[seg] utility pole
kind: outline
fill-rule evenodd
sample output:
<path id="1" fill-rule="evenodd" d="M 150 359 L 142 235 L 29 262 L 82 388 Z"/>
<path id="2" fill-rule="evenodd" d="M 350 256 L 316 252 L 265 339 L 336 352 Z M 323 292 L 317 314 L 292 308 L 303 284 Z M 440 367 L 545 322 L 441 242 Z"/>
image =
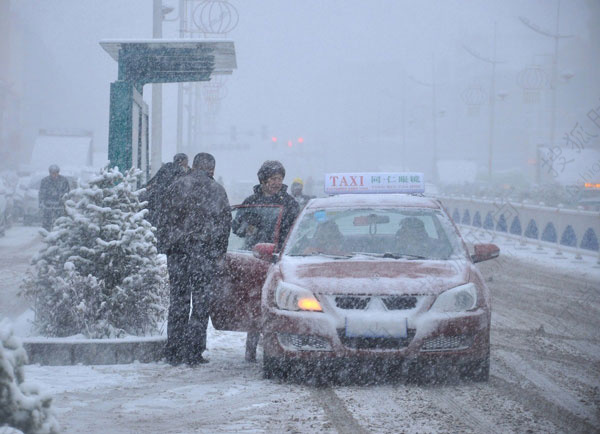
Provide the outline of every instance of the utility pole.
<path id="1" fill-rule="evenodd" d="M 152 86 L 152 100 L 151 147 L 151 154 L 150 158 L 151 164 L 151 175 L 155 174 L 161 166 L 162 160 L 162 84 L 154 83 Z M 162 23 L 163 19 L 162 0 L 153 0 L 153 38 L 158 39 L 162 38 Z"/>
<path id="2" fill-rule="evenodd" d="M 177 127 L 176 150 L 177 153 L 183 152 L 183 87 L 184 83 L 179 83 L 178 86 L 177 111 Z M 179 0 L 179 39 L 184 37 L 186 17 L 187 14 L 186 7 L 184 0 Z"/>
<path id="3" fill-rule="evenodd" d="M 556 105 L 557 95 L 558 73 L 558 54 L 559 40 L 562 38 L 569 38 L 573 35 L 562 35 L 559 33 L 560 13 L 560 0 L 558 0 L 557 5 L 556 21 L 554 33 L 544 30 L 532 23 L 527 18 L 519 17 L 519 18 L 523 24 L 532 30 L 544 36 L 550 37 L 554 39 L 554 53 L 552 63 L 552 73 L 550 86 L 551 90 L 551 110 L 550 133 L 550 141 L 549 146 L 550 148 L 554 147 L 556 118 Z"/>
<path id="4" fill-rule="evenodd" d="M 407 171 L 408 169 L 406 161 L 406 72 L 403 68 L 402 75 L 402 144 L 401 150 L 402 170 Z"/>
<path id="5" fill-rule="evenodd" d="M 435 70 L 435 58 L 432 61 L 432 82 L 430 83 L 422 81 L 417 79 L 412 76 L 409 76 L 414 82 L 423 86 L 428 87 L 432 89 L 432 126 L 433 130 L 432 149 L 432 178 L 434 182 L 439 181 L 438 176 L 437 163 L 438 159 L 437 140 L 437 97 L 436 92 L 437 84 Z"/>
<path id="6" fill-rule="evenodd" d="M 497 38 L 497 23 L 494 21 L 494 33 L 493 40 L 492 57 L 491 59 L 481 55 L 465 45 L 462 46 L 466 51 L 478 60 L 491 64 L 492 68 L 491 77 L 489 99 L 490 108 L 489 125 L 488 152 L 488 178 L 491 182 L 493 167 L 494 129 L 495 125 L 495 106 L 496 94 L 495 87 L 496 65 L 503 62 L 497 60 L 496 56 Z"/>

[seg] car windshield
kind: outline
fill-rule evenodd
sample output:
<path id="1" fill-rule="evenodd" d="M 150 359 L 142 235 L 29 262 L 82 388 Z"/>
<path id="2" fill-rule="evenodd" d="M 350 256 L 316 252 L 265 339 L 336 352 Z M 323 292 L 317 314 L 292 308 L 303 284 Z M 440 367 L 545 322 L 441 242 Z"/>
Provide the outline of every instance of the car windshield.
<path id="1" fill-rule="evenodd" d="M 396 208 L 392 209 L 353 209 L 349 210 L 331 209 L 323 209 L 304 213 L 293 232 L 286 247 L 285 254 L 292 256 L 305 256 L 324 255 L 333 256 L 341 259 L 362 255 L 376 257 L 398 259 L 427 259 L 444 260 L 464 256 L 465 252 L 457 235 L 448 218 L 440 210 Z"/>

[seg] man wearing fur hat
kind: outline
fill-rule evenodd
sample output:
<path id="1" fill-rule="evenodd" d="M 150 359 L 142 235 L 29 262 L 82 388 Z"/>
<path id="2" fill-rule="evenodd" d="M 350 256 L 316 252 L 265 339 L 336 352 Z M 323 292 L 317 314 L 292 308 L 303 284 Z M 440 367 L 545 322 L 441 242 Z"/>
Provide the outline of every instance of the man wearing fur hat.
<path id="1" fill-rule="evenodd" d="M 283 205 L 283 210 L 277 248 L 281 248 L 300 210 L 298 203 L 287 191 L 287 185 L 282 183 L 285 176 L 285 169 L 279 161 L 269 160 L 264 162 L 257 173 L 259 184 L 254 187 L 254 193 L 243 201 L 243 205 Z M 262 242 L 273 242 L 272 236 L 273 232 L 272 222 L 265 220 L 261 214 L 250 209 L 246 212 L 240 213 L 232 223 L 233 233 L 246 239 L 246 247 L 250 249 L 256 244 Z M 256 349 L 259 338 L 259 332 L 248 332 L 246 344 L 246 361 L 256 361 Z"/>

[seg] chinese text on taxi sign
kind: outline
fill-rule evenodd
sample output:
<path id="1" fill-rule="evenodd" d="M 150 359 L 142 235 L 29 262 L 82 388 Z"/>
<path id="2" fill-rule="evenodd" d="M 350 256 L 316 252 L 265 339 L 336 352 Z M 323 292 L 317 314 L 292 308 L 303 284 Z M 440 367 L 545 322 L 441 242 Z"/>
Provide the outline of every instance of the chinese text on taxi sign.
<path id="1" fill-rule="evenodd" d="M 325 193 L 330 194 L 353 193 L 424 193 L 424 178 L 422 173 L 410 173 L 334 173 L 325 175 Z"/>

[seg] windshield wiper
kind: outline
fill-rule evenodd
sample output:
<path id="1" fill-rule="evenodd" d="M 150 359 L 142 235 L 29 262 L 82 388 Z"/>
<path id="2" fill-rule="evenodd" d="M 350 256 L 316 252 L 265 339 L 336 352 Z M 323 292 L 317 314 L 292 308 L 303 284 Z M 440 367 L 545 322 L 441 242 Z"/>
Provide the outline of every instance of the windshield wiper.
<path id="1" fill-rule="evenodd" d="M 431 259 L 424 256 L 408 254 L 404 254 L 388 252 L 382 253 L 360 252 L 353 252 L 354 255 L 363 255 L 367 256 L 383 258 L 400 259 Z"/>
<path id="2" fill-rule="evenodd" d="M 345 259 L 350 258 L 354 255 L 343 255 L 329 254 L 321 252 L 313 252 L 315 253 L 305 254 L 300 254 L 290 255 L 288 256 L 293 256 L 297 257 L 297 256 L 301 257 L 318 256 L 322 256 L 334 259 Z"/>

